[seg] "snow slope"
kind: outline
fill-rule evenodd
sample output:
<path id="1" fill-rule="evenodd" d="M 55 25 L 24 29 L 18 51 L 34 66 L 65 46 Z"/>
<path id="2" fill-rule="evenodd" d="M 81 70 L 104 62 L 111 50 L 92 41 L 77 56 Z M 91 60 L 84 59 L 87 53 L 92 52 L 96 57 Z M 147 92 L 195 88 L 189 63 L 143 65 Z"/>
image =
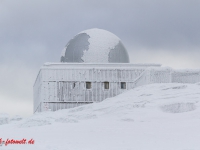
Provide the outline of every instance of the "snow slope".
<path id="1" fill-rule="evenodd" d="M 80 150 L 200 150 L 200 84 L 178 84 L 171 83 L 167 84 L 153 84 L 139 87 L 112 98 L 107 99 L 100 103 L 89 104 L 71 109 L 54 112 L 46 112 L 36 114 L 28 118 L 17 121 L 10 121 L 8 124 L 0 125 L 0 139 L 6 140 L 7 138 L 12 139 L 19 140 L 24 138 L 28 140 L 32 138 L 36 142 L 32 145 L 28 144 L 24 145 L 16 145 L 0 146 L 0 149 L 7 150 Z"/>

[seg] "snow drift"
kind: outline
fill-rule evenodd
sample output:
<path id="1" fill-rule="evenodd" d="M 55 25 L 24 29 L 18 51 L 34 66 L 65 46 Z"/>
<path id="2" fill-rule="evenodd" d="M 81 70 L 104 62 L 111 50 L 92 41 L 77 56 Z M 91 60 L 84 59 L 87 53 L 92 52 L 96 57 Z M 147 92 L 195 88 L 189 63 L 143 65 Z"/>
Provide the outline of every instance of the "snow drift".
<path id="1" fill-rule="evenodd" d="M 136 118 L 141 119 L 145 117 L 138 113 L 138 111 L 144 112 L 149 115 L 154 116 L 155 112 L 161 114 L 165 117 L 166 114 L 162 114 L 168 112 L 169 113 L 181 113 L 190 111 L 194 111 L 199 105 L 200 92 L 200 85 L 196 84 L 175 84 L 171 83 L 169 84 L 155 84 L 143 86 L 133 89 L 115 97 L 104 100 L 103 102 L 90 104 L 70 109 L 66 109 L 53 112 L 49 111 L 41 113 L 37 113 L 31 117 L 24 120 L 19 124 L 19 127 L 25 127 L 38 126 L 49 125 L 57 122 L 66 123 L 76 123 L 82 120 L 93 119 L 104 117 L 110 117 L 122 120 L 134 120 L 135 113 L 137 113 L 140 117 L 137 116 Z"/>
<path id="2" fill-rule="evenodd" d="M 6 124 L 0 126 L 1 136 L 0 138 L 32 138 L 37 142 L 33 145 L 9 145 L 1 148 L 21 150 L 25 149 L 36 150 L 34 149 L 43 150 L 49 149 L 64 150 L 70 149 L 77 150 L 88 150 L 92 149 L 99 150 L 105 149 L 114 150 L 120 150 L 124 149 L 129 150 L 135 149 L 142 150 L 157 150 L 167 150 L 171 149 L 180 150 L 196 150 L 200 149 L 199 143 L 200 133 L 199 124 L 200 126 L 200 102 L 200 84 L 177 84 L 171 83 L 167 84 L 155 84 L 143 86 L 133 89 L 115 97 L 107 99 L 99 103 L 94 103 L 66 110 L 61 110 L 54 112 L 49 111 L 41 113 L 37 113 L 28 118 Z"/>

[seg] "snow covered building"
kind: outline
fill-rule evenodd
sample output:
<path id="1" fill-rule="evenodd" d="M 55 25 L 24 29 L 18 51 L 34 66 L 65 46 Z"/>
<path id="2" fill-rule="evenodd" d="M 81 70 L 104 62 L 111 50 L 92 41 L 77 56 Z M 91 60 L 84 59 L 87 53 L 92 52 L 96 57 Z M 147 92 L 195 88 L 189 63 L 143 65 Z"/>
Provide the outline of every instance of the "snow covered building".
<path id="1" fill-rule="evenodd" d="M 41 68 L 37 76 L 34 86 L 34 113 L 49 110 L 55 111 L 61 109 L 65 109 L 96 102 L 99 102 L 107 98 L 115 96 L 125 91 L 141 85 L 153 83 L 185 82 L 189 83 L 200 82 L 200 71 L 178 71 L 163 67 L 159 64 L 135 64 L 129 63 L 129 56 L 120 39 L 115 35 L 107 31 L 100 29 L 90 29 L 81 32 L 68 42 L 62 53 L 60 63 L 45 63 Z"/>

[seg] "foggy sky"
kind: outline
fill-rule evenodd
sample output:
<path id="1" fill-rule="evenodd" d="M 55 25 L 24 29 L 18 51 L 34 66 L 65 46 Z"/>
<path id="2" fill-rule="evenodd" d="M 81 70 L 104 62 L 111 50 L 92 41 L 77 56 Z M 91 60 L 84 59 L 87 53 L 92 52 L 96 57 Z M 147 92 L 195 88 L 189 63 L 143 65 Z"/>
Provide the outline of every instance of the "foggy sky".
<path id="1" fill-rule="evenodd" d="M 0 0 L 0 92 L 0 113 L 4 112 L 12 115 L 16 114 L 24 116 L 32 115 L 33 109 L 33 85 L 40 67 L 46 62 L 59 62 L 60 58 L 61 52 L 64 47 L 70 39 L 83 30 L 94 28 L 98 28 L 107 30 L 117 35 L 122 41 L 129 53 L 131 63 L 160 63 L 164 66 L 169 66 L 173 68 L 192 68 L 190 69 L 200 68 L 200 14 L 200 0 L 149 0 L 125 0 L 121 1 L 111 0 L 87 0 L 83 1 L 79 0 L 61 0 L 57 1 L 53 0 L 33 0 L 35 1 L 19 0 L 15 1 L 11 0 Z"/>

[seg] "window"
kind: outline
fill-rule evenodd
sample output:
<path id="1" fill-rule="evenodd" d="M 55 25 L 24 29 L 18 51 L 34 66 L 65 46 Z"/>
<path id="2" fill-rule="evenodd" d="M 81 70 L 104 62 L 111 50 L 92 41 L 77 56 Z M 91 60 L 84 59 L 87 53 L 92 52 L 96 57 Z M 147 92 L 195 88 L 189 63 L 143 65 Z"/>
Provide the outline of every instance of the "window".
<path id="1" fill-rule="evenodd" d="M 86 89 L 91 89 L 91 82 L 86 82 Z"/>
<path id="2" fill-rule="evenodd" d="M 74 81 L 73 86 L 74 89 L 76 85 L 76 84 Z"/>
<path id="3" fill-rule="evenodd" d="M 121 82 L 121 89 L 126 89 L 126 82 Z"/>
<path id="4" fill-rule="evenodd" d="M 104 89 L 109 89 L 109 82 L 104 82 Z"/>

